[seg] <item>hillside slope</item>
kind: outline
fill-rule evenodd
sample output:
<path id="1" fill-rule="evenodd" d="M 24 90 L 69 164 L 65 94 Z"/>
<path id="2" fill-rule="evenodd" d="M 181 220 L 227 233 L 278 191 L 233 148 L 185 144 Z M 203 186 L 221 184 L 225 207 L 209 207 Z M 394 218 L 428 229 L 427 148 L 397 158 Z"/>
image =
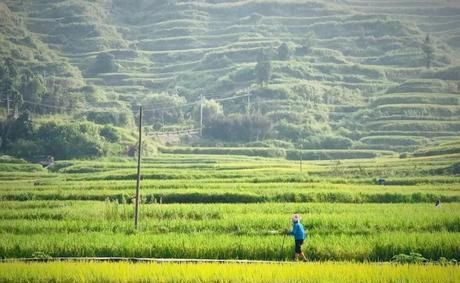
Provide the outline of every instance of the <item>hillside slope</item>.
<path id="1" fill-rule="evenodd" d="M 22 25 L 6 24 L 20 29 L 2 29 L 2 41 L 14 46 L 2 52 L 2 57 L 13 56 L 17 61 L 24 60 L 13 55 L 19 34 L 29 34 L 37 44 L 29 47 L 33 52 L 51 54 L 49 60 L 38 60 L 47 71 L 61 64 L 66 71 L 53 70 L 57 77 L 71 78 L 83 85 L 92 85 L 107 98 L 91 102 L 96 111 L 125 111 L 140 102 L 148 109 L 175 106 L 197 101 L 202 93 L 209 98 L 231 97 L 238 93 L 251 91 L 251 104 L 244 98 L 222 103 L 224 113 L 260 113 L 271 121 L 273 131 L 267 138 L 285 140 L 311 148 L 326 147 L 325 138 L 336 135 L 353 141 L 353 147 L 370 149 L 413 150 L 422 145 L 436 143 L 437 131 L 444 137 L 459 135 L 459 96 L 460 75 L 457 55 L 460 49 L 460 6 L 456 1 L 416 0 L 386 1 L 381 0 L 295 1 L 234 1 L 228 0 L 196 1 L 114 0 L 84 1 L 4 0 L 0 7 L 9 16 L 1 18 L 19 20 Z M 148 118 L 147 126 L 159 129 L 174 126 L 191 127 L 198 122 L 191 107 L 185 107 L 179 118 L 170 117 L 177 109 L 168 109 Z M 271 77 L 267 84 L 261 86 L 254 70 L 262 50 L 271 58 Z M 427 71 L 423 43 L 428 33 L 431 37 L 433 53 L 432 68 Z M 159 92 L 171 96 L 174 101 L 158 97 Z M 104 57 L 108 63 L 108 68 L 99 68 Z M 37 61 L 29 55 L 24 64 Z M 349 148 L 349 142 L 334 147 Z"/>

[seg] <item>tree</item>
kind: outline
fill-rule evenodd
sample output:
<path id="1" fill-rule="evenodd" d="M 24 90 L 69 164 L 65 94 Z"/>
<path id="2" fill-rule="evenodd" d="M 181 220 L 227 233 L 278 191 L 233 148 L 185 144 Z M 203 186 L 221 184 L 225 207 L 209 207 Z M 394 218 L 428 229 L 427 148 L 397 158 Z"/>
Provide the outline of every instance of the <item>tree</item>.
<path id="1" fill-rule="evenodd" d="M 9 112 L 11 107 L 17 108 L 22 102 L 22 97 L 18 90 L 19 79 L 18 78 L 18 72 L 17 68 L 14 63 L 14 61 L 10 58 L 6 58 L 3 65 L 0 69 L 0 81 L 1 85 L 0 90 L 1 97 L 5 102 L 6 106 Z"/>
<path id="2" fill-rule="evenodd" d="M 64 159 L 101 156 L 103 153 L 103 144 L 99 133 L 99 129 L 93 124 L 88 122 L 80 123 L 68 123 L 60 125 L 53 122 L 49 122 L 42 125 L 36 133 L 36 137 L 39 144 L 41 144 L 43 153 L 54 156 L 55 158 Z"/>
<path id="3" fill-rule="evenodd" d="M 271 121 L 267 117 L 260 114 L 255 114 L 247 115 L 237 114 L 226 117 L 222 115 L 217 116 L 216 118 L 208 122 L 204 131 L 205 136 L 228 141 L 253 141 L 265 138 L 270 134 L 272 127 Z"/>
<path id="4" fill-rule="evenodd" d="M 256 78 L 258 83 L 262 85 L 264 85 L 264 83 L 268 83 L 271 77 L 272 68 L 271 61 L 271 60 L 266 52 L 267 51 L 261 50 L 258 55 L 257 58 L 257 63 L 255 69 Z"/>
<path id="5" fill-rule="evenodd" d="M 184 119 L 184 115 L 182 107 L 186 102 L 185 98 L 175 94 L 159 93 L 161 94 L 155 94 L 146 98 L 142 102 L 146 109 L 144 117 L 145 121 L 153 125 L 159 123 L 163 124 L 170 123 L 181 123 Z"/>
<path id="6" fill-rule="evenodd" d="M 115 56 L 109 53 L 102 53 L 97 55 L 96 60 L 92 69 L 92 73 L 96 74 L 103 73 L 110 73 L 117 72 L 119 66 L 114 61 Z"/>
<path id="7" fill-rule="evenodd" d="M 427 34 L 427 35 L 422 46 L 422 49 L 425 54 L 426 66 L 426 68 L 430 69 L 434 58 L 434 51 L 435 51 L 432 40 L 431 39 L 429 34 Z"/>
<path id="8" fill-rule="evenodd" d="M 218 116 L 223 114 L 223 110 L 222 105 L 215 101 L 216 100 L 210 99 L 212 100 L 204 100 L 203 107 L 203 120 L 205 121 L 209 121 L 216 118 Z"/>
<path id="9" fill-rule="evenodd" d="M 35 76 L 27 69 L 21 76 L 21 90 L 23 98 L 28 101 L 34 103 L 40 103 L 42 98 L 46 92 L 46 88 L 45 84 L 43 80 L 40 76 Z M 28 104 L 23 107 L 34 112 L 37 112 L 37 107 L 32 104 Z"/>
<path id="10" fill-rule="evenodd" d="M 288 45 L 284 42 L 278 47 L 278 56 L 279 60 L 288 60 L 291 56 L 291 51 Z"/>
<path id="11" fill-rule="evenodd" d="M 29 112 L 25 111 L 16 119 L 11 119 L 4 122 L 1 128 L 2 128 L 1 134 L 2 138 L 2 145 L 1 149 L 6 150 L 18 140 L 20 139 L 29 140 L 33 138 L 34 132 L 33 124 Z"/>

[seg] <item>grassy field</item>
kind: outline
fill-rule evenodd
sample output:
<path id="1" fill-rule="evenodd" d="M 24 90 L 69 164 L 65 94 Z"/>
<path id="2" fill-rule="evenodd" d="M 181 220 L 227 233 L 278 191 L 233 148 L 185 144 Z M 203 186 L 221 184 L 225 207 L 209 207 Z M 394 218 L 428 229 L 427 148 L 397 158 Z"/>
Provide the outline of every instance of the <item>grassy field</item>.
<path id="1" fill-rule="evenodd" d="M 234 264 L 175 264 L 169 263 L 153 264 L 102 263 L 86 262 L 88 263 L 0 263 L 0 282 L 123 282 L 351 282 L 439 282 L 452 283 L 457 282 L 460 278 L 458 267 L 454 266 L 414 265 L 383 265 L 348 263 L 320 263 L 298 264 L 252 264 L 248 265 Z"/>
<path id="2" fill-rule="evenodd" d="M 364 160 L 304 162 L 300 173 L 300 163 L 285 160 L 234 156 L 188 155 L 163 155 L 153 158 L 146 158 L 143 164 L 142 199 L 139 231 L 133 229 L 133 198 L 135 185 L 135 161 L 122 159 L 110 159 L 95 161 L 60 161 L 47 171 L 27 164 L 5 163 L 0 165 L 10 169 L 0 174 L 1 183 L 0 188 L 0 231 L 2 238 L 0 245 L 0 256 L 4 258 L 31 257 L 38 253 L 53 257 L 72 256 L 99 256 L 287 260 L 292 256 L 291 238 L 286 242 L 282 232 L 289 228 L 289 218 L 292 213 L 301 213 L 309 236 L 305 248 L 309 260 L 389 261 L 397 254 L 416 252 L 430 260 L 460 259 L 460 216 L 456 212 L 460 209 L 459 179 L 448 170 L 458 159 L 457 154 L 452 155 L 400 159 L 396 157 Z M 376 185 L 376 178 L 386 178 L 386 186 Z M 436 200 L 441 200 L 441 207 L 433 206 Z"/>

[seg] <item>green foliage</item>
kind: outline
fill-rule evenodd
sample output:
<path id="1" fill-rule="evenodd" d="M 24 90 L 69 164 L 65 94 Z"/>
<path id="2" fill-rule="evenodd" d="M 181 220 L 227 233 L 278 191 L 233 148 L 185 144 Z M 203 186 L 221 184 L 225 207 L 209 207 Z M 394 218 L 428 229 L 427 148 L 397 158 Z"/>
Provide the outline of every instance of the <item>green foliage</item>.
<path id="1" fill-rule="evenodd" d="M 54 156 L 57 159 L 68 159 L 80 157 L 94 157 L 103 155 L 103 149 L 102 142 L 99 135 L 98 127 L 91 123 L 69 123 L 64 125 L 60 125 L 53 122 L 49 122 L 41 126 L 36 133 L 38 141 L 43 144 L 43 150 L 46 154 Z"/>
<path id="2" fill-rule="evenodd" d="M 258 98 L 251 101 L 254 109 L 270 119 L 276 130 L 264 136 L 297 143 L 306 138 L 311 139 L 312 148 L 321 148 L 326 135 L 353 139 L 356 148 L 379 148 L 410 152 L 419 145 L 396 147 L 384 144 L 372 145 L 356 142 L 370 131 L 379 130 L 381 136 L 407 130 L 406 120 L 429 120 L 433 123 L 420 123 L 410 135 L 432 135 L 440 129 L 433 124 L 440 120 L 456 120 L 458 115 L 453 95 L 419 99 L 422 105 L 416 107 L 400 106 L 412 99 L 405 98 L 391 107 L 376 101 L 385 93 L 417 91 L 453 93 L 458 91 L 457 75 L 453 50 L 459 46 L 457 38 L 449 35 L 457 27 L 450 19 L 456 11 L 431 0 L 419 8 L 389 4 L 386 8 L 392 17 L 381 15 L 368 7 L 348 6 L 343 3 L 288 1 L 252 1 L 229 3 L 214 1 L 184 5 L 179 2 L 149 4 L 143 0 L 131 5 L 124 0 L 107 5 L 102 1 L 83 2 L 75 1 L 46 3 L 26 0 L 22 4 L 10 0 L 1 5 L 0 16 L 3 20 L 0 39 L 0 60 L 12 60 L 18 74 L 7 78 L 3 86 L 14 100 L 11 107 L 17 114 L 26 109 L 35 114 L 73 113 L 78 120 L 84 117 L 93 122 L 129 128 L 133 126 L 132 111 L 121 105 L 145 104 L 146 108 L 172 108 L 146 113 L 147 125 L 155 130 L 188 126 L 197 122 L 195 113 L 182 105 L 197 100 L 198 88 L 207 93 L 229 96 L 256 83 L 271 86 L 255 91 Z M 109 111 L 90 110 L 85 113 L 74 113 L 85 106 L 99 106 L 105 99 L 121 101 Z M 244 103 L 226 102 L 222 105 L 227 116 L 244 111 Z M 369 107 L 371 115 L 354 119 L 353 112 Z M 441 69 L 420 71 L 420 65 L 431 58 L 431 66 Z M 455 135 L 455 127 L 441 127 L 444 134 Z M 221 142 L 243 143 L 254 138 L 230 139 Z M 439 19 L 433 27 L 422 20 L 426 17 Z M 152 98 L 152 92 L 173 98 Z M 407 22 L 405 13 L 411 14 L 414 22 Z M 168 93 L 181 90 L 178 98 Z M 205 125 L 216 118 L 205 117 Z M 61 19 L 53 24 L 48 19 Z M 441 103 L 450 107 L 432 106 Z M 379 120 L 375 128 L 370 123 Z M 437 143 L 431 136 L 428 142 Z M 390 13 L 394 8 L 401 13 Z M 428 30 L 434 37 L 426 36 Z M 339 147 L 327 144 L 327 148 Z"/>
<path id="3" fill-rule="evenodd" d="M 114 62 L 115 56 L 109 53 L 101 53 L 96 56 L 96 58 L 94 64 L 90 70 L 89 72 L 92 74 L 109 73 L 114 73 L 118 71 L 119 67 L 115 61 Z"/>
<path id="4" fill-rule="evenodd" d="M 209 99 L 204 99 L 202 109 L 203 113 L 203 122 L 205 126 L 217 119 L 223 115 L 223 110 L 222 105 L 218 102 L 212 99 L 208 100 Z M 200 117 L 200 105 L 199 105 L 194 108 L 193 114 L 195 118 L 195 121 L 199 121 Z"/>
<path id="5" fill-rule="evenodd" d="M 261 85 L 268 84 L 271 78 L 272 74 L 272 67 L 271 60 L 270 56 L 266 50 L 263 49 L 258 53 L 257 58 L 257 62 L 255 68 L 255 74 L 257 82 Z"/>
<path id="6" fill-rule="evenodd" d="M 267 138 L 270 132 L 272 127 L 270 120 L 266 117 L 260 114 L 242 115 L 239 114 L 233 115 L 227 117 L 222 115 L 218 116 L 210 121 L 206 122 L 203 134 L 208 137 L 230 141 L 252 141 Z"/>
<path id="7" fill-rule="evenodd" d="M 99 130 L 100 136 L 104 138 L 108 141 L 112 143 L 115 143 L 120 141 L 120 136 L 116 129 L 112 126 L 108 125 L 106 125 Z"/>
<path id="8" fill-rule="evenodd" d="M 98 124 L 104 125 L 111 124 L 120 127 L 125 127 L 133 124 L 133 118 L 131 114 L 127 111 L 129 110 L 121 111 L 114 109 L 112 111 L 104 110 L 91 110 L 81 114 L 84 115 L 88 121 L 91 121 Z"/>
<path id="9" fill-rule="evenodd" d="M 426 66 L 427 69 L 430 69 L 434 58 L 434 53 L 435 49 L 434 49 L 432 41 L 429 34 L 426 36 L 422 46 L 422 49 L 425 54 Z"/>
<path id="10" fill-rule="evenodd" d="M 283 42 L 278 48 L 277 50 L 278 54 L 278 59 L 281 60 L 288 60 L 292 56 L 292 52 L 290 48 L 287 43 Z"/>
<path id="11" fill-rule="evenodd" d="M 121 143 L 131 142 L 125 135 L 127 133 L 120 132 L 112 126 L 108 125 L 102 127 L 90 122 L 74 122 L 58 123 L 55 121 L 43 121 L 39 123 L 34 123 L 29 116 L 28 112 L 24 112 L 18 119 L 12 119 L 5 121 L 1 124 L 2 134 L 1 152 L 24 158 L 31 160 L 35 160 L 40 156 L 50 155 L 58 159 L 84 158 L 88 158 L 117 153 L 122 153 L 120 146 Z M 144 147 L 151 147 L 150 142 Z"/>
<path id="12" fill-rule="evenodd" d="M 409 255 L 405 254 L 401 254 L 393 256 L 391 260 L 393 262 L 404 264 L 418 264 L 429 261 L 425 258 L 419 253 L 410 253 Z"/>
<path id="13" fill-rule="evenodd" d="M 186 100 L 182 97 L 176 94 L 159 93 L 149 96 L 144 99 L 142 104 L 146 109 L 144 116 L 144 121 L 148 124 L 154 125 L 159 124 L 163 125 L 166 123 L 181 123 L 184 119 L 184 114 L 182 106 L 186 103 Z"/>

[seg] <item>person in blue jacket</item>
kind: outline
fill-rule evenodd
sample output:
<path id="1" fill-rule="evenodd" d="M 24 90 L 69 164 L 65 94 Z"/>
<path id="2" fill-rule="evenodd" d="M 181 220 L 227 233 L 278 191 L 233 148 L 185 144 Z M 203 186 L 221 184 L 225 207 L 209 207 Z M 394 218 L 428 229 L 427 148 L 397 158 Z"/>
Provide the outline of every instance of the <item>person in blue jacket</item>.
<path id="1" fill-rule="evenodd" d="M 295 242 L 295 255 L 294 260 L 298 260 L 300 256 L 302 257 L 303 261 L 307 261 L 307 259 L 303 252 L 302 252 L 301 248 L 306 238 L 306 235 L 304 227 L 300 222 L 301 218 L 299 214 L 294 214 L 292 218 L 292 222 L 293 226 L 292 231 L 289 233 L 294 236 Z"/>

